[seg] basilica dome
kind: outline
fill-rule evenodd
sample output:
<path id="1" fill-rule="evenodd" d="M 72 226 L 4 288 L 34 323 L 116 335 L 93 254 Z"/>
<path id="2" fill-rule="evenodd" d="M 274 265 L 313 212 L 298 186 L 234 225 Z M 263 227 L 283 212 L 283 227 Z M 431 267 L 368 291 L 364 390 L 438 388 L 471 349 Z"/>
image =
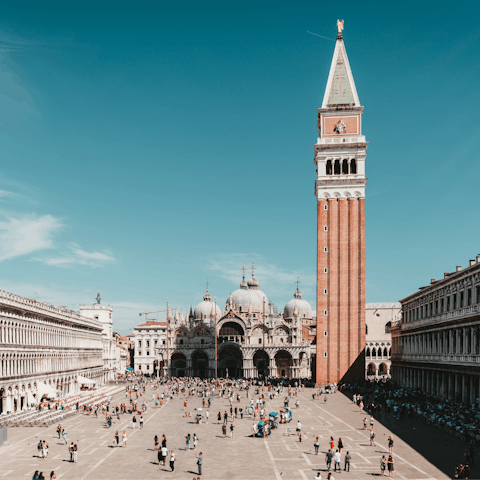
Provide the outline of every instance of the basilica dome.
<path id="1" fill-rule="evenodd" d="M 195 308 L 194 312 L 194 316 L 195 320 L 205 319 L 209 319 L 215 316 L 215 310 L 217 315 L 217 319 L 221 318 L 222 314 L 221 310 L 218 305 L 216 307 L 212 301 L 207 289 L 205 296 L 203 297 L 203 301 L 198 304 Z"/>
<path id="2" fill-rule="evenodd" d="M 252 278 L 246 283 L 244 278 L 242 281 L 239 289 L 233 292 L 227 300 L 227 306 L 231 306 L 234 304 L 239 308 L 241 313 L 248 313 L 249 311 L 253 313 L 263 313 L 265 308 L 265 313 L 268 313 L 269 307 L 268 299 L 264 293 L 257 287 L 261 286 L 252 274 Z"/>
<path id="3" fill-rule="evenodd" d="M 302 296 L 301 292 L 299 291 L 297 286 L 297 290 L 294 294 L 294 298 L 287 303 L 284 309 L 284 318 L 288 319 L 293 318 L 294 314 L 296 314 L 301 318 L 312 319 L 312 310 L 310 304 L 305 300 L 301 298 Z"/>

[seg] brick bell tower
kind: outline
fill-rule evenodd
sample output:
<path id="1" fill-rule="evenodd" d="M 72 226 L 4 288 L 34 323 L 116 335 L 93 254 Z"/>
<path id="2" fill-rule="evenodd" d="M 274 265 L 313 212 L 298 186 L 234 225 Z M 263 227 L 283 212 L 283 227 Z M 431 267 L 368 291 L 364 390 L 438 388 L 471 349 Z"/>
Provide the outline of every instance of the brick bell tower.
<path id="1" fill-rule="evenodd" d="M 337 22 L 338 34 L 322 106 L 318 111 L 318 129 L 319 135 L 315 149 L 314 163 L 317 167 L 317 179 L 315 183 L 315 194 L 317 198 L 317 289 L 316 383 L 320 385 L 331 382 L 359 380 L 364 379 L 365 363 L 364 353 L 365 343 L 365 224 L 364 210 L 366 178 L 365 173 L 365 161 L 368 144 L 362 134 L 362 120 L 363 108 L 360 104 L 347 56 L 343 39 L 343 19 Z"/>

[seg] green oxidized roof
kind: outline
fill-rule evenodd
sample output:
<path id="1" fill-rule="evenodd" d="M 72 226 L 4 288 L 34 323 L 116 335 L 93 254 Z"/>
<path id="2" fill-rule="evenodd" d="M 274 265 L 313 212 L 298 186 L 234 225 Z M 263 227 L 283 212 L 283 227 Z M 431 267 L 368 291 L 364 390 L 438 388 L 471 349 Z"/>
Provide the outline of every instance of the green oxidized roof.
<path id="1" fill-rule="evenodd" d="M 342 51 L 340 50 L 338 54 L 337 61 L 335 66 L 334 75 L 330 92 L 329 93 L 328 101 L 327 105 L 342 105 L 355 104 L 355 101 L 344 60 Z"/>

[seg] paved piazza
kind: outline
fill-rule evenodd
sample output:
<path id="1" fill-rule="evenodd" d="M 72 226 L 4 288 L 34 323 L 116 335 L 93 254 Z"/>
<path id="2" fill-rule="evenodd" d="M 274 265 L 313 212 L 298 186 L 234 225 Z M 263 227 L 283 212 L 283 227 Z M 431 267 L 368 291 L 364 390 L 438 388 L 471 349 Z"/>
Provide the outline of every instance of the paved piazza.
<path id="1" fill-rule="evenodd" d="M 35 470 L 41 470 L 48 479 L 51 470 L 57 471 L 58 479 L 150 479 L 167 478 L 190 479 L 197 477 L 195 451 L 185 451 L 184 433 L 196 434 L 199 438 L 199 448 L 204 458 L 202 479 L 289 479 L 312 480 L 316 471 L 321 470 L 323 479 L 327 478 L 324 452 L 331 435 L 337 441 L 341 435 L 345 446 L 344 452 L 350 451 L 352 457 L 351 472 L 335 473 L 335 478 L 368 479 L 380 475 L 379 464 L 382 454 L 387 453 L 387 441 L 390 431 L 375 421 L 377 447 L 369 446 L 369 432 L 364 430 L 362 422 L 366 414 L 341 393 L 329 395 L 326 405 L 323 399 L 312 401 L 313 389 L 306 389 L 299 395 L 300 407 L 295 410 L 293 398 L 290 402 L 295 417 L 288 427 L 294 432 L 297 419 L 301 421 L 306 438 L 301 444 L 296 435 L 286 436 L 286 425 L 281 425 L 267 440 L 251 437 L 252 418 L 247 415 L 243 420 L 236 419 L 235 438 L 222 438 L 221 426 L 217 422 L 217 414 L 229 409 L 228 399 L 215 397 L 210 408 L 210 423 L 198 425 L 190 418 L 183 418 L 183 397 L 179 396 L 161 408 L 152 408 L 152 400 L 148 402 L 149 408 L 144 416 L 145 424 L 142 430 L 132 428 L 131 415 L 121 415 L 122 424 L 114 424 L 108 430 L 102 418 L 79 414 L 63 423 L 68 433 L 68 444 L 72 441 L 78 444 L 78 464 L 70 463 L 67 447 L 59 441 L 55 430 L 57 425 L 47 427 L 22 427 L 9 429 L 10 445 L 0 448 L 0 477 L 11 479 L 30 479 Z M 395 479 L 442 479 L 450 478 L 402 440 L 394 436 Z M 173 475 L 168 467 L 159 467 L 154 449 L 154 434 L 158 435 L 160 440 L 163 433 L 167 435 L 167 447 L 176 451 L 176 466 Z M 112 440 L 116 429 L 121 432 L 126 429 L 128 436 L 127 448 L 114 448 Z M 50 459 L 40 459 L 37 455 L 37 442 L 45 438 L 50 444 Z M 454 443 L 455 437 L 451 437 L 451 445 L 433 446 L 440 464 Z M 267 403 L 267 412 L 277 411 L 283 403 L 283 395 Z M 188 399 L 188 411 L 201 406 L 201 397 Z M 320 437 L 320 454 L 315 457 L 313 445 L 316 434 Z M 462 459 L 455 450 L 450 462 L 452 470 Z M 427 443 L 436 441 L 435 430 L 427 431 Z M 125 394 L 117 394 L 111 404 L 120 404 L 125 398 Z M 148 386 L 145 396 L 151 398 L 152 392 Z M 242 397 L 240 406 L 246 407 L 246 399 Z"/>

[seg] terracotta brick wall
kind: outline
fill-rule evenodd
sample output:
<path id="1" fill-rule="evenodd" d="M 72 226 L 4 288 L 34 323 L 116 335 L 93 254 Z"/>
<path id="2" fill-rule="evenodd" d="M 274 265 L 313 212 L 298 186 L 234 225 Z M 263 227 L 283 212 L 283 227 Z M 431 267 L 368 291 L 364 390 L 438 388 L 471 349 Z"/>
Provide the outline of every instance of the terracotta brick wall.
<path id="1" fill-rule="evenodd" d="M 335 199 L 318 201 L 317 209 L 317 329 L 316 366 L 316 383 L 320 384 L 352 379 L 362 379 L 364 375 L 363 351 L 365 344 L 365 246 L 364 199 Z M 324 247 L 328 247 L 328 252 L 324 253 Z M 328 273 L 324 273 L 324 268 L 328 268 Z M 324 317 L 324 310 L 329 314 Z M 323 337 L 326 330 L 328 337 Z M 323 358 L 326 351 L 328 358 Z M 328 293 L 323 293 L 326 288 Z M 327 204 L 328 210 L 324 209 Z M 326 225 L 328 230 L 323 229 Z"/>

